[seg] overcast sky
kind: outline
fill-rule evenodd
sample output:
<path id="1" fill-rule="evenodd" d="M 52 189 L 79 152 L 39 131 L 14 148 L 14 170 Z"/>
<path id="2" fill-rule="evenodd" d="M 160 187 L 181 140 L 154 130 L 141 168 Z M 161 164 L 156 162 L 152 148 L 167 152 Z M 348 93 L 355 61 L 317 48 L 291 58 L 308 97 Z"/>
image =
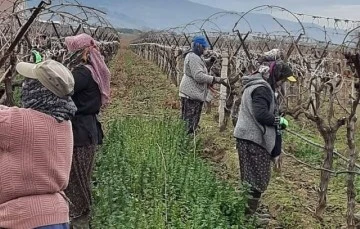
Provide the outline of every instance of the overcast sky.
<path id="1" fill-rule="evenodd" d="M 360 20 L 360 0 L 271 0 L 273 1 L 265 0 L 189 0 L 191 1 L 227 10 L 243 12 L 260 5 L 265 5 L 267 4 L 281 6 L 286 8 L 291 11 L 295 12 L 328 17 L 343 18 L 354 20 Z"/>

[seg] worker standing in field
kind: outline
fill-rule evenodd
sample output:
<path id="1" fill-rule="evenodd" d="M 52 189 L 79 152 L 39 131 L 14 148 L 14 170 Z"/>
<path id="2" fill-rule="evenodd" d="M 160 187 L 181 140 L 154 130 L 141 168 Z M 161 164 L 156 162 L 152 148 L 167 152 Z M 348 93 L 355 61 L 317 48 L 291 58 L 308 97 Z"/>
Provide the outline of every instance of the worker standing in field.
<path id="1" fill-rule="evenodd" d="M 105 106 L 109 101 L 110 91 L 110 72 L 104 61 L 104 59 L 99 50 L 94 39 L 90 36 L 86 34 L 81 34 L 76 36 L 66 37 L 65 44 L 69 52 L 71 52 L 71 58 L 65 61 L 72 70 L 75 81 L 74 93 L 72 97 L 78 109 L 75 116 L 72 121 L 74 136 L 74 149 L 72 167 L 70 177 L 69 185 L 65 192 L 73 204 L 70 207 L 71 227 L 75 229 L 85 229 L 90 227 L 90 223 L 92 198 L 91 179 L 97 146 L 102 143 L 103 135 L 102 127 L 97 117 L 101 108 Z"/>
<path id="2" fill-rule="evenodd" d="M 244 87 L 237 121 L 234 132 L 237 143 L 237 148 L 239 156 L 241 181 L 251 185 L 251 197 L 248 201 L 248 207 L 245 214 L 251 215 L 255 214 L 258 208 L 260 198 L 263 192 L 266 190 L 270 180 L 271 170 L 271 160 L 280 155 L 281 151 L 281 129 L 288 127 L 288 121 L 279 115 L 278 107 L 275 96 L 275 88 L 287 80 L 292 81 L 296 81 L 289 65 L 280 60 L 273 60 L 268 62 L 265 59 L 261 64 L 256 72 L 242 78 L 243 86 Z"/>
<path id="3" fill-rule="evenodd" d="M 0 228 L 9 229 L 27 229 L 31 228 L 40 229 L 69 229 L 69 203 L 64 193 L 69 181 L 73 147 L 73 135 L 70 121 L 75 114 L 76 107 L 70 96 L 74 88 L 74 79 L 70 71 L 63 65 L 53 60 L 49 60 L 36 64 L 20 62 L 16 67 L 17 72 L 25 77 L 21 91 L 21 101 L 24 108 L 0 106 Z"/>
<path id="4" fill-rule="evenodd" d="M 181 81 L 179 89 L 179 93 L 181 100 L 181 118 L 186 122 L 188 134 L 193 134 L 197 128 L 199 123 L 203 105 L 205 101 L 206 102 L 209 91 L 209 86 L 210 86 L 216 83 L 218 84 L 222 84 L 227 86 L 226 80 L 219 77 L 215 77 L 208 74 L 207 68 L 202 56 L 209 45 L 205 37 L 201 36 L 195 36 L 192 41 L 192 48 L 190 52 L 185 53 L 184 68 L 184 74 Z"/>

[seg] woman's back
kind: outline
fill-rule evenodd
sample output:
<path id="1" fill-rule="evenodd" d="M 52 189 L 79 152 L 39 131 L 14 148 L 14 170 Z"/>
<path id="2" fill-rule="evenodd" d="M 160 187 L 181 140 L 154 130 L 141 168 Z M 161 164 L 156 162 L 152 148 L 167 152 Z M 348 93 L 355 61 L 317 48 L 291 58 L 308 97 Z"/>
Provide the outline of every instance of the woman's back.
<path id="1" fill-rule="evenodd" d="M 90 70 L 84 65 L 80 65 L 72 71 L 74 77 L 75 83 L 74 93 L 72 98 L 77 107 L 77 111 L 75 116 L 72 120 L 73 131 L 74 137 L 74 146 L 86 146 L 94 144 L 96 145 L 102 142 L 103 135 L 101 125 L 97 119 L 96 115 L 99 113 L 102 104 L 101 101 L 101 94 L 98 85 L 93 78 Z"/>
<path id="2" fill-rule="evenodd" d="M 54 118 L 50 116 L 31 109 L 15 108 L 11 108 L 0 106 L 0 164 L 0 228 L 32 228 L 42 223 L 49 225 L 57 223 L 59 221 L 68 221 L 68 204 L 63 194 L 63 190 L 67 187 L 71 166 L 73 146 L 73 137 L 72 133 L 71 122 L 67 121 L 59 122 Z"/>
<path id="3" fill-rule="evenodd" d="M 91 71 L 83 65 L 76 67 L 72 72 L 74 77 L 75 83 L 74 94 L 72 98 L 78 109 L 76 115 L 87 115 L 98 114 L 100 110 L 101 106 L 101 95 L 98 84 L 93 79 Z"/>

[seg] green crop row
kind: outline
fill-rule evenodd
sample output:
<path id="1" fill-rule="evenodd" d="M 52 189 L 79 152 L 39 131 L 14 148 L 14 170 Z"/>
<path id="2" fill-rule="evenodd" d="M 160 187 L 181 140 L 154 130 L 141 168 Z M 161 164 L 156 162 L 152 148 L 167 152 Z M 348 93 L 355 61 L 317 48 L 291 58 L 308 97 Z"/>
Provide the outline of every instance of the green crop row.
<path id="1" fill-rule="evenodd" d="M 159 120 L 153 120 L 137 118 L 125 118 L 110 123 L 106 140 L 98 155 L 94 177 L 94 212 L 93 224 L 94 228 L 152 228 L 156 229 L 167 228 L 253 228 L 245 223 L 244 212 L 246 200 L 246 189 L 238 190 L 217 178 L 207 163 L 198 157 L 198 147 L 199 143 L 188 137 L 185 133 L 182 122 L 167 118 Z"/>

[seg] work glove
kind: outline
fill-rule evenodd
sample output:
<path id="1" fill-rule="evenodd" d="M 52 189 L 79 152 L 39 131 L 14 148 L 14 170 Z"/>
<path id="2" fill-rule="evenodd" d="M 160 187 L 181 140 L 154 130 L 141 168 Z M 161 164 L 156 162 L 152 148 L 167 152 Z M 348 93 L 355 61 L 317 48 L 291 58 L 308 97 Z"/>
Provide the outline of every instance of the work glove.
<path id="1" fill-rule="evenodd" d="M 215 62 L 216 61 L 216 57 L 215 56 L 211 56 L 210 58 L 210 62 Z"/>
<path id="2" fill-rule="evenodd" d="M 227 79 L 219 77 L 214 77 L 214 83 L 221 84 L 225 86 L 225 87 L 229 87 L 228 82 L 227 84 Z"/>
<path id="3" fill-rule="evenodd" d="M 287 120 L 283 117 L 280 117 L 280 121 L 279 124 L 281 129 L 286 129 L 287 128 L 289 124 Z"/>
<path id="4" fill-rule="evenodd" d="M 42 58 L 41 54 L 37 51 L 35 50 L 30 51 L 32 52 L 34 64 L 35 62 L 36 64 L 42 62 Z"/>

